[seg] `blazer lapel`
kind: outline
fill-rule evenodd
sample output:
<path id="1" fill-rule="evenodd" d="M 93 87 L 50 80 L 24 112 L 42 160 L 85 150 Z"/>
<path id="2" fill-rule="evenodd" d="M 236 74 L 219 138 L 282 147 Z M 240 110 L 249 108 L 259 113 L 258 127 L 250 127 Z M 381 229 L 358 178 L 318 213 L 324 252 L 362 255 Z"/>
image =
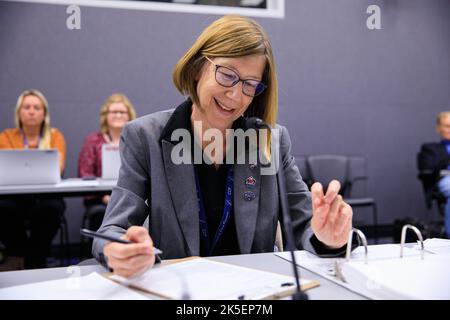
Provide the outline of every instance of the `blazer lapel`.
<path id="1" fill-rule="evenodd" d="M 200 254 L 199 231 L 199 221 L 198 212 L 199 212 L 194 173 L 194 169 L 192 164 L 174 164 L 171 158 L 171 153 L 174 145 L 166 140 L 161 140 L 164 162 L 166 176 L 168 183 L 172 200 L 178 220 L 186 241 L 189 250 L 188 255 L 198 256 Z"/>
<path id="2" fill-rule="evenodd" d="M 246 254 L 251 252 L 252 245 L 255 231 L 258 213 L 261 181 L 260 176 L 260 165 L 251 166 L 248 164 L 234 164 L 234 209 L 236 229 L 239 246 L 242 253 Z"/>

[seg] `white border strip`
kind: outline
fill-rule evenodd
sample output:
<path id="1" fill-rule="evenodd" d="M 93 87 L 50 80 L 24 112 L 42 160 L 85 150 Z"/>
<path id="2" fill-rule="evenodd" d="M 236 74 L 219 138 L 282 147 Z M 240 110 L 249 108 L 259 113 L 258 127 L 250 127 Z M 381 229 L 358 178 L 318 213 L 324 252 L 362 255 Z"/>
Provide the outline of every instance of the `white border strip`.
<path id="1" fill-rule="evenodd" d="M 240 14 L 245 16 L 249 16 L 273 18 L 285 18 L 285 0 L 267 0 L 267 9 L 234 7 L 207 5 L 186 4 L 176 3 L 167 3 L 132 1 L 97 0 L 0 0 L 2 1 L 36 3 L 64 5 L 75 5 L 91 7 L 113 8 L 118 9 L 145 10 L 153 11 L 174 12 L 190 13 L 197 14 L 213 14 L 217 15 L 236 14 Z"/>

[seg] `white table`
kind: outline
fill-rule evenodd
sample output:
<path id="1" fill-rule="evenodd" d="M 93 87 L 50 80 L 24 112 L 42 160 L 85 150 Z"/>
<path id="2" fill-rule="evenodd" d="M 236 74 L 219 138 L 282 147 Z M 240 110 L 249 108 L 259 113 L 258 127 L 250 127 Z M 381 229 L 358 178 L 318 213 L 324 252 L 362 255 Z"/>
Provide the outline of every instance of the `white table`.
<path id="1" fill-rule="evenodd" d="M 102 179 L 90 180 L 84 180 L 80 178 L 71 178 L 69 179 L 63 179 L 60 183 L 54 184 L 30 185 L 6 185 L 0 186 L 0 198 L 8 198 L 27 195 L 44 195 L 49 196 L 72 197 L 91 195 L 98 195 L 110 193 L 117 182 L 117 180 L 106 180 Z"/>
<path id="2" fill-rule="evenodd" d="M 263 253 L 259 254 L 251 254 L 213 257 L 207 258 L 209 259 L 241 266 L 288 275 L 292 277 L 293 271 L 291 263 L 278 257 L 273 253 Z M 71 275 L 69 267 L 55 268 L 5 272 L 0 272 L 0 288 L 37 282 L 68 278 Z M 298 268 L 300 275 L 306 279 L 319 281 L 320 285 L 307 291 L 310 300 L 329 300 L 333 299 L 346 300 L 361 300 L 366 298 L 329 280 L 302 268 Z M 105 273 L 109 271 L 100 265 L 94 259 L 90 259 L 87 266 L 83 261 L 79 267 L 79 275 L 83 276 L 92 272 Z M 156 297 L 148 294 L 148 298 L 158 298 Z"/>

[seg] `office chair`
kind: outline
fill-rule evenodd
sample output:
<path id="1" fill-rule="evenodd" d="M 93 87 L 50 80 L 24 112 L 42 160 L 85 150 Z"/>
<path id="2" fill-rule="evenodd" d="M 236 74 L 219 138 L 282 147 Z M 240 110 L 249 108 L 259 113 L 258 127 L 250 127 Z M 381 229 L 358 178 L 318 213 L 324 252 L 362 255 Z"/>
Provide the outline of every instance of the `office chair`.
<path id="1" fill-rule="evenodd" d="M 69 264 L 70 262 L 70 255 L 69 244 L 68 225 L 67 220 L 64 213 L 61 215 L 60 226 L 60 230 L 59 228 L 60 234 L 60 264 L 61 266 L 65 266 L 66 259 Z"/>
<path id="2" fill-rule="evenodd" d="M 306 157 L 307 170 L 308 168 L 310 179 L 310 183 L 319 182 L 326 188 L 331 180 L 336 180 L 340 182 L 341 186 L 340 194 L 343 196 L 345 202 L 346 202 L 354 208 L 357 207 L 372 207 L 373 227 L 373 235 L 376 244 L 378 242 L 377 233 L 378 223 L 376 199 L 369 197 L 352 197 L 352 188 L 356 181 L 367 180 L 366 167 L 366 159 L 360 156 L 328 155 L 315 155 Z"/>
<path id="3" fill-rule="evenodd" d="M 91 225 L 93 221 L 101 215 L 104 215 L 106 208 L 106 206 L 102 204 L 87 206 L 84 213 L 82 221 L 82 228 L 93 229 Z M 85 257 L 91 257 L 90 248 L 92 244 L 92 239 L 87 239 L 82 234 L 80 242 L 80 256 Z M 89 246 L 85 245 L 89 244 Z M 97 230 L 92 230 L 95 231 Z"/>
<path id="4" fill-rule="evenodd" d="M 54 245 L 59 247 L 59 258 L 55 251 L 55 260 L 59 259 L 59 263 L 61 267 L 66 266 L 66 261 L 69 265 L 70 261 L 69 236 L 68 225 L 67 220 L 65 214 L 65 203 L 63 212 L 59 215 L 59 229 L 57 230 L 59 233 L 59 244 Z M 28 219 L 25 223 L 26 229 L 29 230 L 30 228 L 30 222 Z"/>
<path id="5" fill-rule="evenodd" d="M 296 165 L 299 170 L 301 176 L 303 180 L 308 186 L 310 188 L 312 184 L 311 178 L 309 172 L 306 158 L 307 157 L 303 156 L 295 155 L 297 156 L 294 156 Z"/>
<path id="6" fill-rule="evenodd" d="M 424 165 L 425 161 L 424 160 L 425 155 L 421 151 L 417 155 L 417 167 L 419 172 L 417 177 L 421 182 L 425 197 L 425 202 L 427 210 L 433 208 L 433 202 L 435 202 L 439 213 L 442 217 L 445 215 L 445 206 L 447 199 L 440 191 L 437 185 L 439 178 L 439 172 L 430 169 L 426 169 Z"/>

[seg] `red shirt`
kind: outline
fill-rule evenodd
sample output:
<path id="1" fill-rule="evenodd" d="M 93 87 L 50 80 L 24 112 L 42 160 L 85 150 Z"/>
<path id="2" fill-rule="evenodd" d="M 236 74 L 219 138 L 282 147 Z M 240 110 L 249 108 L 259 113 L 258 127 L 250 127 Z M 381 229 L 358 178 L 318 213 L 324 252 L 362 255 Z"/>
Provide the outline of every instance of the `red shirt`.
<path id="1" fill-rule="evenodd" d="M 88 135 L 85 140 L 83 146 L 79 155 L 78 166 L 78 176 L 81 177 L 91 176 L 102 177 L 102 145 L 108 143 L 101 132 L 96 132 Z"/>

